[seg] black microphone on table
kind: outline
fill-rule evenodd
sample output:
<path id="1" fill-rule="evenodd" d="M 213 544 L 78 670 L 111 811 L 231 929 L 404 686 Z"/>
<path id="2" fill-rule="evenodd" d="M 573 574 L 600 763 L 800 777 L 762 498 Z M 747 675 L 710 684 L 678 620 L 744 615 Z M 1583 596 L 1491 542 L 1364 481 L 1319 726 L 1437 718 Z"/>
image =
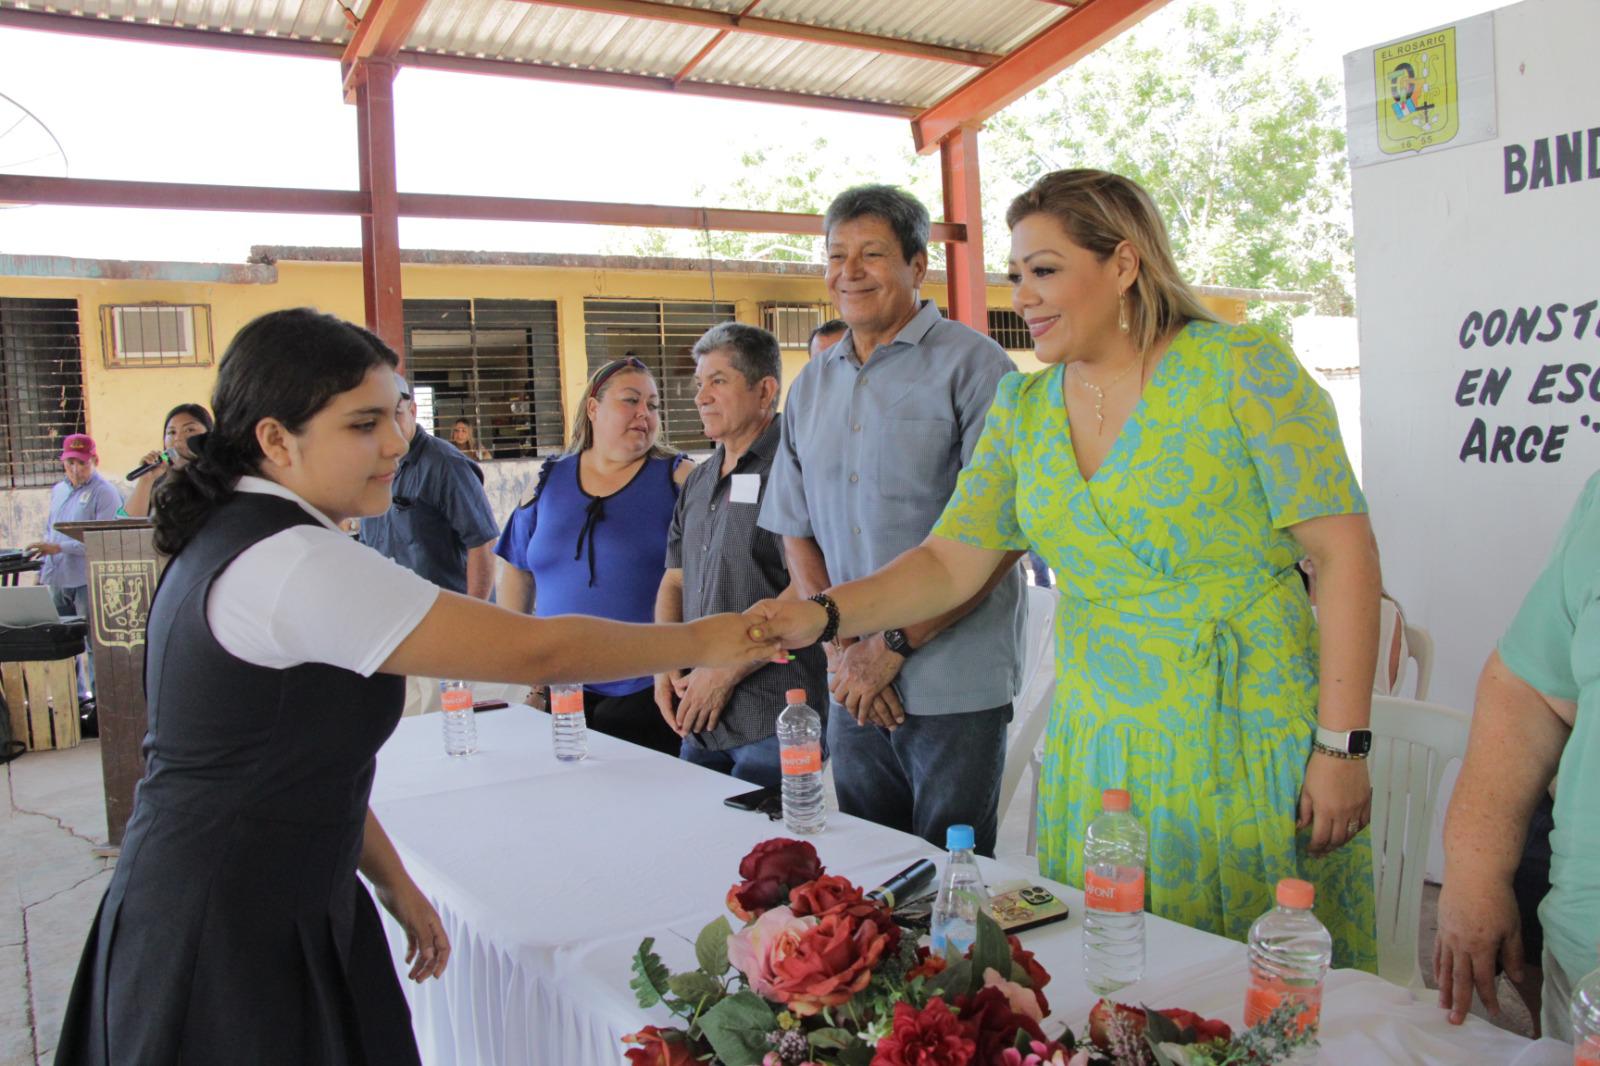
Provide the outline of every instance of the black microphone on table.
<path id="1" fill-rule="evenodd" d="M 166 449 L 159 453 L 154 461 L 141 464 L 128 474 L 126 480 L 133 481 L 164 465 L 168 465 L 173 462 L 175 454 L 173 449 Z"/>
<path id="2" fill-rule="evenodd" d="M 891 877 L 884 884 L 865 893 L 866 898 L 879 901 L 892 911 L 900 904 L 913 897 L 931 883 L 937 871 L 935 864 L 927 859 L 921 859 Z"/>

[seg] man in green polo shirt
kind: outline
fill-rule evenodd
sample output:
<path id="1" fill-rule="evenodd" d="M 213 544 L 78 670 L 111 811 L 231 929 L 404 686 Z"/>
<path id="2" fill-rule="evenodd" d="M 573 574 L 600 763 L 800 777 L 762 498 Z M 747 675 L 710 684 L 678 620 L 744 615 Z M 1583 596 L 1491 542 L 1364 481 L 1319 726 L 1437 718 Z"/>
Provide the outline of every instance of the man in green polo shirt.
<path id="1" fill-rule="evenodd" d="M 1514 980 L 1520 979 L 1524 963 L 1512 877 L 1522 853 L 1526 827 L 1539 798 L 1556 777 L 1549 892 L 1539 910 L 1544 937 L 1543 1034 L 1571 1041 L 1570 1002 L 1572 986 L 1600 965 L 1600 474 L 1589 480 L 1553 551 L 1480 678 L 1467 755 L 1449 809 L 1445 835 L 1446 863 L 1435 962 L 1441 1004 L 1458 1025 L 1470 1007 L 1474 989 L 1492 1011 L 1499 1011 L 1495 982 L 1497 960 Z"/>

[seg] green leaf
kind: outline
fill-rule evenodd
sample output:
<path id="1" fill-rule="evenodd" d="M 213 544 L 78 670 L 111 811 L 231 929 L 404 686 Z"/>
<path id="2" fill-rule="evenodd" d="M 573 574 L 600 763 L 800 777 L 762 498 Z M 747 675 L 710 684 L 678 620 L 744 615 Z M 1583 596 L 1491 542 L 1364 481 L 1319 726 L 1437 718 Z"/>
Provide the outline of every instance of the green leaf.
<path id="1" fill-rule="evenodd" d="M 629 984 L 635 992 L 637 1001 L 641 1007 L 647 1009 L 656 1005 L 667 994 L 670 974 L 658 955 L 653 951 L 654 937 L 649 937 L 642 941 L 632 960 L 632 970 L 635 975 Z"/>
<path id="2" fill-rule="evenodd" d="M 753 992 L 746 990 L 723 999 L 701 1016 L 701 1027 L 717 1058 L 726 1066 L 758 1066 L 769 1047 L 766 1041 L 767 1034 L 777 1028 L 777 1018 L 770 1004 Z"/>
<path id="3" fill-rule="evenodd" d="M 870 1066 L 875 1056 L 875 1050 L 863 1044 L 858 1044 L 839 1052 L 836 1059 L 840 1066 Z"/>
<path id="4" fill-rule="evenodd" d="M 672 993 L 692 1006 L 697 1005 L 708 1004 L 722 998 L 724 990 L 720 982 L 715 978 L 697 970 L 671 976 L 669 980 L 669 987 Z"/>
<path id="5" fill-rule="evenodd" d="M 719 916 L 705 927 L 696 938 L 695 945 L 696 958 L 700 969 L 713 977 L 721 977 L 730 967 L 727 945 L 732 930 L 726 916 Z"/>
<path id="6" fill-rule="evenodd" d="M 1162 1043 L 1187 1043 L 1182 1030 L 1173 1020 L 1146 1006 L 1144 1010 L 1146 1018 L 1145 1037 L 1152 1047 Z"/>
<path id="7" fill-rule="evenodd" d="M 992 968 L 1003 978 L 1010 974 L 1013 961 L 1005 933 L 989 914 L 979 911 L 977 918 L 977 933 L 972 952 L 972 969 L 977 985 L 981 986 L 986 969 Z"/>
<path id="8" fill-rule="evenodd" d="M 812 1047 L 833 1050 L 841 1050 L 854 1046 L 859 1042 L 854 1034 L 842 1028 L 821 1028 L 808 1033 L 807 1037 Z"/>

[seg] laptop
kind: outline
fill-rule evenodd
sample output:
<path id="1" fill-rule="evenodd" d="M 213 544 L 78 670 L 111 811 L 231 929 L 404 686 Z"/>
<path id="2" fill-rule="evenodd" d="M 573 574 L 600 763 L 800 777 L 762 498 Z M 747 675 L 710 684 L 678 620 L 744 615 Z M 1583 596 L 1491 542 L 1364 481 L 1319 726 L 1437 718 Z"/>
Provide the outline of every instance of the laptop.
<path id="1" fill-rule="evenodd" d="M 0 588 L 0 627 L 24 627 L 42 624 L 53 624 L 61 621 L 49 587 L 36 586 Z"/>

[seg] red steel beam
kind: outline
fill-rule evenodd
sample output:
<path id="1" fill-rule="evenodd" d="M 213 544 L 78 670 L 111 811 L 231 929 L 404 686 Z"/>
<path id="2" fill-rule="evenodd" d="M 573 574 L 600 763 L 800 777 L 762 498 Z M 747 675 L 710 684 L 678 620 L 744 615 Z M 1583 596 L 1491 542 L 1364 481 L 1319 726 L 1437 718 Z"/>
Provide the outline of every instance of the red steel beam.
<path id="1" fill-rule="evenodd" d="M 978 158 L 978 136 L 976 126 L 966 125 L 951 133 L 940 145 L 945 218 L 950 222 L 965 225 L 966 241 L 946 243 L 946 252 L 949 316 L 987 335 L 987 279 L 984 264 L 982 237 L 982 205 Z"/>
<path id="2" fill-rule="evenodd" d="M 715 34 L 711 40 L 704 46 L 673 76 L 672 80 L 675 85 L 680 83 L 729 36 L 730 30 L 722 30 Z M 739 13 L 739 17 L 748 16 L 762 0 L 751 0 Z"/>
<path id="3" fill-rule="evenodd" d="M 982 68 L 988 68 L 1003 59 L 1000 55 L 969 49 L 957 48 L 818 25 L 686 7 L 649 0 L 523 0 L 531 3 L 620 16 L 760 35 Z"/>
<path id="4" fill-rule="evenodd" d="M 910 106 L 821 95 L 689 81 L 674 84 L 672 77 L 628 74 L 425 52 L 403 51 L 393 58 L 400 67 L 513 77 L 595 87 L 660 92 L 908 119 L 916 118 L 923 110 Z M 340 60 L 345 47 L 337 43 L 204 30 L 28 11 L 0 7 L 0 26 L 146 43 L 212 48 L 249 53 Z"/>
<path id="5" fill-rule="evenodd" d="M 884 117 L 914 119 L 923 112 L 917 107 L 821 95 L 690 81 L 676 83 L 668 76 L 626 74 L 503 60 L 494 60 L 437 53 L 403 52 L 396 58 L 400 64 L 410 68 L 517 77 L 606 88 L 666 92 L 689 96 L 699 96 L 840 111 Z"/>
<path id="6" fill-rule="evenodd" d="M 985 120 L 1160 7 L 1168 0 L 1087 0 L 999 62 L 967 82 L 912 121 L 912 133 L 918 152 L 928 154 L 961 125 Z"/>
<path id="7" fill-rule="evenodd" d="M 361 187 L 369 202 L 362 216 L 362 252 L 363 286 L 367 327 L 404 358 L 404 339 L 399 228 L 399 195 L 397 187 L 393 103 L 394 66 L 385 60 L 362 60 L 363 69 L 356 88 Z"/>
<path id="8" fill-rule="evenodd" d="M 824 232 L 822 215 L 734 209 L 439 194 L 401 193 L 399 210 L 403 216 L 498 221 L 524 221 L 728 231 L 820 235 Z M 931 239 L 958 243 L 967 240 L 967 226 L 948 222 L 932 224 Z"/>
<path id="9" fill-rule="evenodd" d="M 368 194 L 355 191 L 115 181 L 0 174 L 0 203 L 366 216 Z M 401 217 L 549 222 L 821 235 L 821 215 L 728 209 L 461 195 L 398 193 L 398 212 Z M 932 224 L 931 239 L 944 242 L 966 241 L 966 226 L 947 222 Z"/>
<path id="10" fill-rule="evenodd" d="M 0 174 L 0 203 L 183 210 L 334 215 L 361 215 L 366 209 L 367 197 L 359 191 L 124 181 Z"/>
<path id="11" fill-rule="evenodd" d="M 361 17 L 341 57 L 347 103 L 355 103 L 357 82 L 361 75 L 361 62 L 370 59 L 391 60 L 399 53 L 425 8 L 427 0 L 371 0 L 365 13 Z"/>
<path id="12" fill-rule="evenodd" d="M 206 47 L 225 50 L 300 58 L 340 59 L 344 47 L 336 42 L 320 42 L 294 38 L 200 29 L 0 7 L 0 27 L 47 32 L 52 32 L 107 39 L 189 47 Z"/>

